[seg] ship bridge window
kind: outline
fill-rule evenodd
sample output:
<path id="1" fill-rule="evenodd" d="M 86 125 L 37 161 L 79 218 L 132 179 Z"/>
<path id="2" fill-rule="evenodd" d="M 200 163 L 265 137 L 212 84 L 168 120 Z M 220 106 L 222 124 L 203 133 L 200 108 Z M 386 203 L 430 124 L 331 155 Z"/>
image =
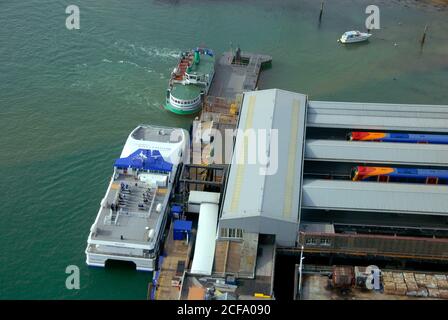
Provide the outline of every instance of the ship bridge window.
<path id="1" fill-rule="evenodd" d="M 324 238 L 320 240 L 320 245 L 323 246 L 330 246 L 331 244 L 331 243 L 330 239 Z"/>

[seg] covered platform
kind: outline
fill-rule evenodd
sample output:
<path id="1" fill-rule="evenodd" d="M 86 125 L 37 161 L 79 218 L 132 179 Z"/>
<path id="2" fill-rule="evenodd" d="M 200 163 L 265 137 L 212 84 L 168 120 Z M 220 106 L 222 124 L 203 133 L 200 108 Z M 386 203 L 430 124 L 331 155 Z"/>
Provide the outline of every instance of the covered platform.
<path id="1" fill-rule="evenodd" d="M 345 102 L 319 101 L 309 101 L 308 106 L 308 110 L 307 127 L 314 127 L 339 128 L 358 129 L 412 131 L 417 132 L 448 132 L 448 105 L 425 105 L 403 104 L 367 103 Z"/>
<path id="2" fill-rule="evenodd" d="M 447 166 L 448 158 L 448 146 L 440 144 L 416 144 L 412 143 L 368 142 L 316 139 L 308 139 L 305 145 L 305 160 L 312 160 L 346 162 L 377 163 L 411 165 L 442 166 Z"/>
<path id="3" fill-rule="evenodd" d="M 432 185 L 401 183 L 391 183 L 359 182 L 335 180 L 305 179 L 303 182 L 303 189 L 302 208 L 311 209 L 317 209 L 380 212 L 387 212 L 408 214 L 433 215 L 444 215 L 448 216 L 448 208 L 447 204 L 448 194 L 448 186 L 444 185 Z"/>

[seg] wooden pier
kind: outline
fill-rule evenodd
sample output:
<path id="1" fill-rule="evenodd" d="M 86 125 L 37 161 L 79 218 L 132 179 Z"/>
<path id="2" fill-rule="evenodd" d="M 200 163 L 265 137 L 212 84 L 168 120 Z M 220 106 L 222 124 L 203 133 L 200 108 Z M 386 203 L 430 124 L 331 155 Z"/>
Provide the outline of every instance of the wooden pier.
<path id="1" fill-rule="evenodd" d="M 183 273 L 185 269 L 189 264 L 190 253 L 192 249 L 192 245 L 193 241 L 189 241 L 188 245 L 185 240 L 174 240 L 173 235 L 173 225 L 172 223 L 165 244 L 165 254 L 157 283 L 157 288 L 155 296 L 155 300 L 177 300 L 179 296 L 180 285 Z M 192 240 L 195 237 L 194 232 L 196 230 L 192 230 Z"/>

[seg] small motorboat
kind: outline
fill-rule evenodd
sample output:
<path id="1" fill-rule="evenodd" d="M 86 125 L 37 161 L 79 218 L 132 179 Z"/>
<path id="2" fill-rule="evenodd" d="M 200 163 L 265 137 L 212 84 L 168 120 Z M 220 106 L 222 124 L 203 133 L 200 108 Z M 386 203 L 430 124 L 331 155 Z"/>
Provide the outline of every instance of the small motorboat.
<path id="1" fill-rule="evenodd" d="M 342 35 L 340 39 L 338 39 L 338 42 L 345 43 L 352 43 L 365 41 L 369 39 L 369 37 L 373 34 L 368 33 L 364 33 L 359 31 L 347 31 Z"/>

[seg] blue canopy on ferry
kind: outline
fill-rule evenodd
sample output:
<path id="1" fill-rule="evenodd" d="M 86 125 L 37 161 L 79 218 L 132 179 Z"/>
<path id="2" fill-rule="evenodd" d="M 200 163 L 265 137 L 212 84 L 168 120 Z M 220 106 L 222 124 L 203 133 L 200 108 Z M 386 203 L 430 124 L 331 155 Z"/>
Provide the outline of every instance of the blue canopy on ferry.
<path id="1" fill-rule="evenodd" d="M 125 158 L 118 158 L 115 162 L 114 166 L 121 169 L 125 169 L 129 168 L 143 170 L 148 170 L 168 172 L 172 170 L 173 165 L 165 160 L 158 150 L 138 149 L 127 157 Z"/>

